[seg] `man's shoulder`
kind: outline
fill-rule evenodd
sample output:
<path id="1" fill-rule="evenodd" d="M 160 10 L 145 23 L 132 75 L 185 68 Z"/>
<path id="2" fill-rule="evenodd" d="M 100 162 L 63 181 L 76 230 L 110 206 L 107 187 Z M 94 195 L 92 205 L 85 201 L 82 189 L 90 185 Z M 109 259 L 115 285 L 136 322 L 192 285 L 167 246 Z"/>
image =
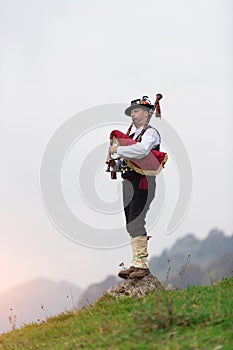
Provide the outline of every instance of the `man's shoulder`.
<path id="1" fill-rule="evenodd" d="M 153 128 L 150 124 L 149 126 L 148 124 L 147 131 L 151 133 L 157 133 L 160 137 L 160 134 L 158 130 L 154 127 Z"/>
<path id="2" fill-rule="evenodd" d="M 158 131 L 156 128 L 150 125 L 148 125 L 147 130 L 151 130 L 150 129 Z"/>
<path id="3" fill-rule="evenodd" d="M 160 144 L 161 142 L 161 136 L 158 130 L 150 125 L 148 125 L 146 132 L 154 138 L 156 142 L 156 144 Z"/>

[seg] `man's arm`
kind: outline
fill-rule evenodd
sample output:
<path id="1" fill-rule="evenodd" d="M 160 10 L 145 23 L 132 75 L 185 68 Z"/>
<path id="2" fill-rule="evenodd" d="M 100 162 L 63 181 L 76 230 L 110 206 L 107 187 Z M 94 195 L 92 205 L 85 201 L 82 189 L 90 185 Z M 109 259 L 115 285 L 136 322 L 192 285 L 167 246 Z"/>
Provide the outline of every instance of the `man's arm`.
<path id="1" fill-rule="evenodd" d="M 141 159 L 147 156 L 153 147 L 154 147 L 160 143 L 160 139 L 159 135 L 155 129 L 151 128 L 150 128 L 148 129 L 147 129 L 142 138 L 141 142 L 138 142 L 132 145 L 126 146 L 111 146 L 109 150 L 113 153 L 117 153 L 117 155 L 115 156 L 131 159 Z"/>

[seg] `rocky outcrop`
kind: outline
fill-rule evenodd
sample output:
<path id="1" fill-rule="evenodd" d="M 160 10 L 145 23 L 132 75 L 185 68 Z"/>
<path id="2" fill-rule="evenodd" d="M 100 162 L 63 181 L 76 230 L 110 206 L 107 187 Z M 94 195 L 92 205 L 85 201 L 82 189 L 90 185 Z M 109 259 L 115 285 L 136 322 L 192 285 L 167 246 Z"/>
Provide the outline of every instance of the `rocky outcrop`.
<path id="1" fill-rule="evenodd" d="M 104 295 L 109 295 L 113 296 L 117 298 L 124 297 L 128 297 L 139 298 L 144 296 L 149 292 L 156 290 L 158 291 L 163 289 L 163 288 L 160 282 L 156 277 L 151 274 L 145 276 L 141 279 L 126 279 L 107 290 Z"/>

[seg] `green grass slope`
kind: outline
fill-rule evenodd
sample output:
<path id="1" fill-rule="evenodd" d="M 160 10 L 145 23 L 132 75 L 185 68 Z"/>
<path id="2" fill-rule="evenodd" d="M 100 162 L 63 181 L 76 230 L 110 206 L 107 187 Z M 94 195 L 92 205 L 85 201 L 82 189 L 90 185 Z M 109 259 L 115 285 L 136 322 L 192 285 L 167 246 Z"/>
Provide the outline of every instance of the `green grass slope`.
<path id="1" fill-rule="evenodd" d="M 72 350 L 81 349 L 148 349 L 171 350 L 182 349 L 186 350 L 197 349 L 201 350 L 208 349 L 218 350 L 222 349 L 233 350 L 233 278 L 229 278 L 208 287 L 190 287 L 185 290 L 154 292 L 139 300 L 128 298 L 117 300 L 105 296 L 91 307 L 73 313 L 71 312 L 54 317 L 41 324 L 32 324 L 0 336 L 0 349 L 15 349 L 30 350 L 38 349 L 61 350 L 68 349 Z"/>

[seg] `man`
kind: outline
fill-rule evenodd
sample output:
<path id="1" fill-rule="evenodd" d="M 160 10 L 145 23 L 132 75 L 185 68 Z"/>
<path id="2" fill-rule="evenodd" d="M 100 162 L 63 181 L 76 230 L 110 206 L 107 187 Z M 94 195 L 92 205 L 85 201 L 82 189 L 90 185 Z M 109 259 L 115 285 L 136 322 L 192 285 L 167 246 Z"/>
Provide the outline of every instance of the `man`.
<path id="1" fill-rule="evenodd" d="M 142 96 L 144 98 L 132 101 L 130 106 L 125 110 L 125 114 L 132 117 L 132 125 L 136 128 L 135 133 L 130 135 L 131 139 L 138 141 L 134 144 L 126 146 L 111 146 L 109 149 L 109 154 L 117 154 L 118 162 L 118 167 L 121 172 L 123 180 L 123 199 L 127 230 L 130 235 L 133 255 L 130 267 L 119 272 L 119 277 L 124 278 L 142 278 L 149 273 L 149 268 L 147 260 L 148 255 L 147 248 L 147 233 L 145 227 L 145 218 L 151 203 L 154 198 L 156 185 L 155 176 L 147 176 L 139 173 L 130 167 L 124 159 L 128 160 L 132 159 L 136 160 L 145 158 L 149 154 L 152 149 L 159 150 L 161 141 L 160 136 L 157 130 L 149 125 L 150 120 L 154 106 L 152 105 L 147 96 Z"/>

